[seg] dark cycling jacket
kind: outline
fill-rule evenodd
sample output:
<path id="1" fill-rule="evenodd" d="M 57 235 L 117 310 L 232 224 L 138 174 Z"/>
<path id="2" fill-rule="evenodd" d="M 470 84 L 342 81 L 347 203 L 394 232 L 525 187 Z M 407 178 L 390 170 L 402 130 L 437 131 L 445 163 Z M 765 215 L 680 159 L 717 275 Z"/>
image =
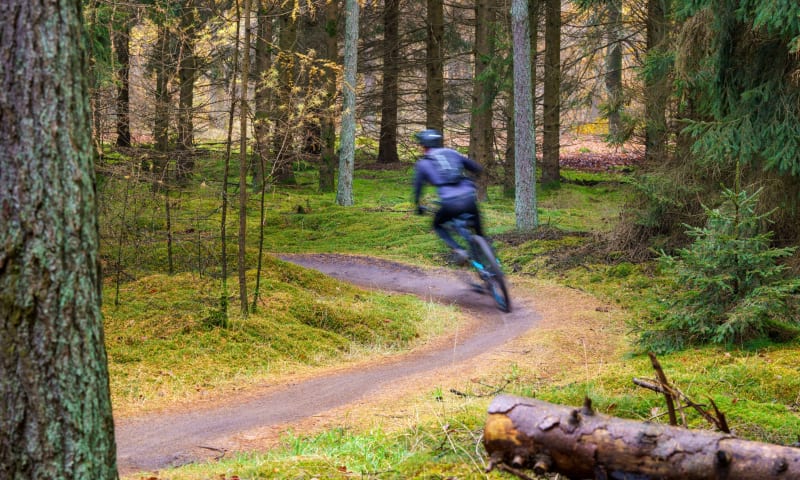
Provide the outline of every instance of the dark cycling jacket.
<path id="1" fill-rule="evenodd" d="M 463 169 L 479 174 L 483 169 L 478 163 L 454 150 L 447 148 L 432 148 L 416 163 L 413 189 L 414 195 L 414 202 L 418 205 L 423 185 L 428 183 L 436 187 L 438 195 L 443 202 L 475 193 L 476 187 L 473 181 L 463 175 Z"/>

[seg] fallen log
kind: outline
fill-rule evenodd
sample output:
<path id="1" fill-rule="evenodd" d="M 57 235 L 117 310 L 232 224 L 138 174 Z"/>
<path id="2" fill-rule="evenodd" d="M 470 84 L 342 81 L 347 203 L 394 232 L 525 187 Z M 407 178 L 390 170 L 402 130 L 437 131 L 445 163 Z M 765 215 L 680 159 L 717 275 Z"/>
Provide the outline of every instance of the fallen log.
<path id="1" fill-rule="evenodd" d="M 588 398 L 583 408 L 577 409 L 528 398 L 502 395 L 495 398 L 489 407 L 483 442 L 490 459 L 489 470 L 499 466 L 509 471 L 527 468 L 538 474 L 558 473 L 572 479 L 619 479 L 623 478 L 677 480 L 739 480 L 800 479 L 800 449 L 739 439 L 729 434 L 622 419 L 595 413 Z"/>

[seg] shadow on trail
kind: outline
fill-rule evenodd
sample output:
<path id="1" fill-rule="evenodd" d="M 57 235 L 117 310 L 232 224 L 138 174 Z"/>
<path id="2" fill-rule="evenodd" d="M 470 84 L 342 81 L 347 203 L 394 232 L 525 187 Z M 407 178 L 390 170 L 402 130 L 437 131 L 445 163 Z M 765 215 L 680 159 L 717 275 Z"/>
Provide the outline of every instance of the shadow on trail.
<path id="1" fill-rule="evenodd" d="M 115 427 L 120 473 L 157 470 L 215 457 L 215 452 L 223 451 L 231 436 L 247 430 L 294 422 L 355 401 L 395 380 L 449 366 L 486 352 L 520 335 L 532 327 L 538 319 L 537 314 L 526 305 L 516 302 L 512 313 L 501 313 L 495 306 L 490 296 L 476 293 L 454 272 L 442 269 L 431 271 L 373 258 L 326 254 L 322 255 L 284 255 L 282 259 L 366 288 L 413 294 L 429 300 L 458 305 L 479 319 L 478 326 L 470 335 L 439 349 L 398 355 L 394 359 L 354 370 L 321 375 L 309 380 L 283 386 L 276 391 L 244 400 L 234 400 L 225 404 L 190 412 L 153 414 L 122 421 Z"/>

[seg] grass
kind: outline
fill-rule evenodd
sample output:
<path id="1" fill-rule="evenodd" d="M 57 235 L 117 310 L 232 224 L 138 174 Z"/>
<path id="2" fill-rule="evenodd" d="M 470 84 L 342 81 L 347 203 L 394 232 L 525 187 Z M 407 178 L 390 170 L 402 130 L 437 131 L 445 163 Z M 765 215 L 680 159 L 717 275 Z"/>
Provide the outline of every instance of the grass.
<path id="1" fill-rule="evenodd" d="M 378 412 L 395 411 L 396 416 L 365 412 L 358 418 L 344 417 L 321 431 L 289 432 L 269 450 L 158 473 L 164 479 L 301 478 L 485 478 L 480 436 L 492 386 L 503 385 L 506 392 L 577 406 L 588 393 L 601 413 L 663 422 L 664 403 L 660 395 L 631 385 L 631 377 L 653 377 L 649 361 L 628 342 L 630 328 L 646 318 L 659 293 L 659 272 L 652 265 L 626 263 L 607 251 L 602 257 L 591 253 L 593 237 L 613 228 L 628 192 L 624 175 L 564 171 L 567 182 L 537 192 L 541 227 L 533 236 L 514 233 L 514 203 L 492 188 L 482 208 L 485 223 L 514 282 L 516 295 L 529 295 L 545 319 L 537 330 L 508 347 L 518 353 L 516 363 L 484 364 L 477 378 L 462 382 L 455 376 L 431 380 L 427 389 L 404 398 L 376 399 Z M 427 341 L 460 317 L 459 311 L 406 296 L 368 292 L 267 257 L 258 311 L 244 319 L 238 318 L 236 278 L 229 279 L 230 326 L 226 330 L 213 325 L 221 295 L 219 221 L 219 155 L 198 159 L 199 172 L 192 184 L 170 191 L 175 275 L 166 275 L 165 197 L 148 184 L 120 178 L 104 178 L 101 184 L 102 257 L 107 274 L 104 313 L 115 412 L 122 416 L 246 388 L 291 373 L 306 374 L 320 368 L 398 352 Z M 265 251 L 270 252 L 327 252 L 364 254 L 423 265 L 439 265 L 444 249 L 430 229 L 430 218 L 413 216 L 410 195 L 411 170 L 409 166 L 393 170 L 358 169 L 354 183 L 356 207 L 335 206 L 334 195 L 317 193 L 314 172 L 298 172 L 298 186 L 274 189 L 267 196 Z M 800 343 L 692 349 L 659 358 L 672 382 L 699 403 L 712 397 L 740 437 L 785 444 L 796 441 L 800 430 Z M 247 263 L 254 267 L 257 257 L 258 197 L 251 195 L 249 205 Z M 237 209 L 229 211 L 229 273 L 235 274 Z M 117 259 L 121 259 L 119 305 L 115 307 Z M 694 428 L 710 428 L 691 411 L 687 421 Z M 248 291 L 252 294 L 256 272 L 248 271 Z M 564 310 L 579 312 L 570 319 Z"/>
<path id="2" fill-rule="evenodd" d="M 104 310 L 112 394 L 116 413 L 121 416 L 137 411 L 155 409 L 184 400 L 264 382 L 289 372 L 302 372 L 314 367 L 329 366 L 397 352 L 428 340 L 442 332 L 444 327 L 460 316 L 453 308 L 433 306 L 412 296 L 368 292 L 268 257 L 264 268 L 273 274 L 265 280 L 258 309 L 245 319 L 231 313 L 229 328 L 219 328 L 210 322 L 217 308 L 216 281 L 187 273 L 171 276 L 155 274 L 125 285 L 120 295 L 126 300 L 116 307 L 107 305 Z"/>

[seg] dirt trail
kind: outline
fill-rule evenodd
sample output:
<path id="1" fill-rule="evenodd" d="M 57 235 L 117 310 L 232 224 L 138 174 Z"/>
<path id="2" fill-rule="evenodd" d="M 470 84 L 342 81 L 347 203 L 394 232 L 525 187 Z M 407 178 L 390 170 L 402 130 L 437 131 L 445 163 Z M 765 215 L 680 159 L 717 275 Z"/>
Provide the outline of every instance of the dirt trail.
<path id="1" fill-rule="evenodd" d="M 267 388 L 262 392 L 211 407 L 185 412 L 160 413 L 122 420 L 116 426 L 119 471 L 124 474 L 141 471 L 151 471 L 215 457 L 221 452 L 239 447 L 242 432 L 299 422 L 307 418 L 350 403 L 391 384 L 418 375 L 454 365 L 496 348 L 528 331 L 540 319 L 531 307 L 522 302 L 515 302 L 513 313 L 505 314 L 496 309 L 491 298 L 472 291 L 465 281 L 465 274 L 446 270 L 424 270 L 383 260 L 339 255 L 291 255 L 284 259 L 367 288 L 415 294 L 427 299 L 457 304 L 478 320 L 468 334 L 447 344 L 406 354 L 365 367 L 329 373 L 297 383 Z"/>

